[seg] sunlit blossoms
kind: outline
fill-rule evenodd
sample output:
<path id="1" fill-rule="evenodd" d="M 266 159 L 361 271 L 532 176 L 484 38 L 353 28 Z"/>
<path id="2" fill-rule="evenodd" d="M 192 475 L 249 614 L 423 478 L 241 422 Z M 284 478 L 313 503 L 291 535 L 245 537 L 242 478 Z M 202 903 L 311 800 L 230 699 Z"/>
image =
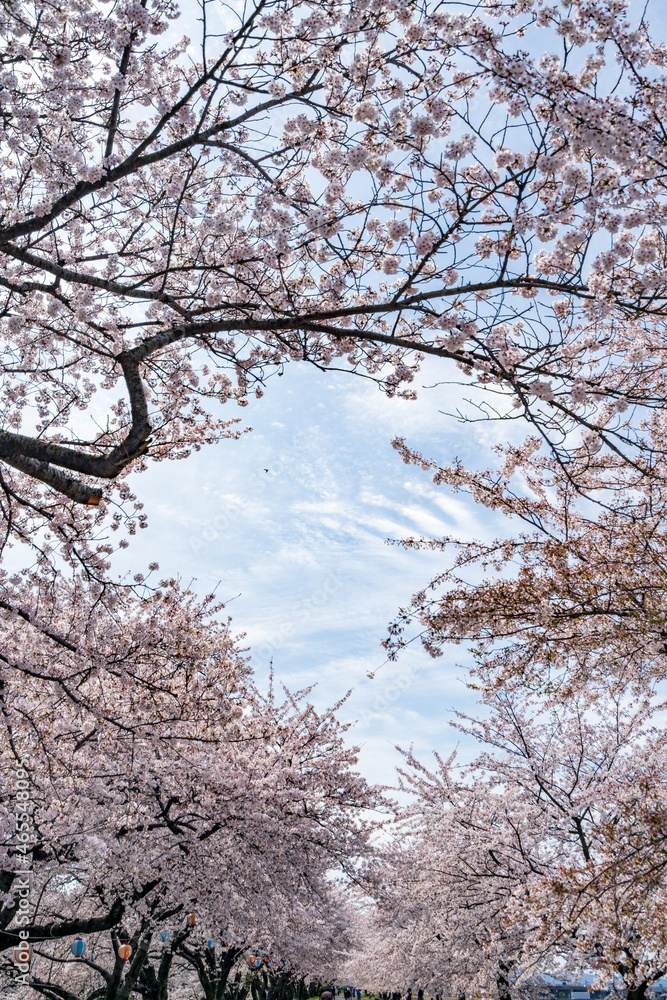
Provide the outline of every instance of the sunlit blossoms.
<path id="1" fill-rule="evenodd" d="M 0 84 L 5 115 L 0 128 L 3 381 L 1 456 L 6 517 L 15 525 L 28 513 L 15 498 L 24 496 L 46 518 L 44 503 L 98 504 L 127 467 L 141 470 L 149 459 L 175 458 L 238 431 L 214 404 L 247 402 L 269 373 L 295 360 L 370 374 L 388 394 L 414 394 L 414 373 L 425 353 L 443 360 L 443 378 L 465 378 L 496 398 L 494 410 L 502 418 L 512 398 L 565 464 L 571 458 L 570 427 L 598 423 L 601 446 L 647 468 L 658 434 L 655 412 L 665 394 L 661 348 L 665 283 L 661 111 L 664 98 L 664 46 L 622 6 L 576 4 L 568 11 L 510 0 L 474 12 L 379 0 L 369 7 L 276 0 L 224 16 L 209 0 L 190 42 L 180 39 L 179 9 L 170 2 L 105 3 L 89 0 L 74 7 L 8 6 L 1 23 L 7 56 Z M 510 354 L 486 337 L 499 323 L 513 323 L 520 313 L 523 325 Z M 438 338 L 443 325 L 472 329 L 465 346 Z M 622 81 L 610 98 L 603 84 L 610 65 Z M 573 50 L 568 61 L 558 51 L 564 37 Z M 598 422 L 608 404 L 614 417 Z"/>

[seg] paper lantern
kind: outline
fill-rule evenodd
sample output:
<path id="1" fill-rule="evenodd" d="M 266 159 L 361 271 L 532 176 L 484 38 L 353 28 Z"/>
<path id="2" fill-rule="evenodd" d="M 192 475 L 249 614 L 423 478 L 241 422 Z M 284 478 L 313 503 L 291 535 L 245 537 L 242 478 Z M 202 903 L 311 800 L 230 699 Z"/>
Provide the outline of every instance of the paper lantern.
<path id="1" fill-rule="evenodd" d="M 75 938 L 70 947 L 71 952 L 76 958 L 81 957 L 85 954 L 86 948 L 86 942 L 80 937 Z"/>
<path id="2" fill-rule="evenodd" d="M 13 950 L 14 962 L 20 965 L 28 962 L 29 961 L 31 949 L 27 941 L 23 941 Z"/>
<path id="3" fill-rule="evenodd" d="M 132 952 L 132 949 L 130 945 L 126 943 L 119 945 L 118 952 L 118 956 L 122 961 L 126 961 L 130 956 Z"/>
<path id="4" fill-rule="evenodd" d="M 168 931 L 164 930 L 160 932 L 160 939 L 164 942 L 165 942 L 169 939 L 170 935 Z"/>
<path id="5" fill-rule="evenodd" d="M 194 912 L 192 912 L 187 915 L 186 921 L 187 925 L 191 927 L 195 926 L 196 920 L 196 916 Z"/>
<path id="6" fill-rule="evenodd" d="M 215 946 L 215 939 L 208 939 L 206 943 L 206 945 L 207 949 L 212 950 Z"/>

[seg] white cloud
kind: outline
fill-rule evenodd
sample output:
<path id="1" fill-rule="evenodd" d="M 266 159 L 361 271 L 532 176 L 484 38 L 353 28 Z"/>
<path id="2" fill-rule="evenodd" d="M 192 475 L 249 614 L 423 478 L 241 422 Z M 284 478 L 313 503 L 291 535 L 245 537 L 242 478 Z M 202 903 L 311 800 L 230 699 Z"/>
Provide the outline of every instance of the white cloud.
<path id="1" fill-rule="evenodd" d="M 294 367 L 243 414 L 257 430 L 238 441 L 224 441 L 179 463 L 159 463 L 131 481 L 149 515 L 149 524 L 124 557 L 134 570 L 156 558 L 163 574 L 194 578 L 197 591 L 204 594 L 219 582 L 218 595 L 229 602 L 235 632 L 245 632 L 260 684 L 272 659 L 278 680 L 295 689 L 317 682 L 312 698 L 321 707 L 335 702 L 352 686 L 353 692 L 340 717 L 359 722 L 350 733 L 351 742 L 363 742 L 362 766 L 370 778 L 391 783 L 398 757 L 392 745 L 414 746 L 426 755 L 438 747 L 446 753 L 459 737 L 446 724 L 451 704 L 471 705 L 458 663 L 467 655 L 461 648 L 434 662 L 416 642 L 397 664 L 388 664 L 381 642 L 395 613 L 442 568 L 447 555 L 386 545 L 385 540 L 411 535 L 477 537 L 496 533 L 498 520 L 465 496 L 434 487 L 427 472 L 405 468 L 389 441 L 398 432 L 426 454 L 451 459 L 463 450 L 459 426 L 436 412 L 443 393 L 435 388 L 416 403 L 385 399 L 374 386 Z"/>

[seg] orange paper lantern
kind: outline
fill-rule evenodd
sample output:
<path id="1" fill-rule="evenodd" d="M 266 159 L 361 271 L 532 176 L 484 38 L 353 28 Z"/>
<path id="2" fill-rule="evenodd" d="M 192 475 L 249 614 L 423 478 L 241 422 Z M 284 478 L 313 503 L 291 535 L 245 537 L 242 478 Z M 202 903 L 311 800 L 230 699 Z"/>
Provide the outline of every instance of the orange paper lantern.
<path id="1" fill-rule="evenodd" d="M 195 926 L 196 920 L 196 916 L 194 912 L 192 912 L 187 915 L 186 921 L 187 925 L 191 927 Z"/>
<path id="2" fill-rule="evenodd" d="M 126 943 L 119 945 L 118 952 L 118 956 L 122 961 L 126 961 L 130 956 L 132 952 L 132 949 L 130 945 Z"/>

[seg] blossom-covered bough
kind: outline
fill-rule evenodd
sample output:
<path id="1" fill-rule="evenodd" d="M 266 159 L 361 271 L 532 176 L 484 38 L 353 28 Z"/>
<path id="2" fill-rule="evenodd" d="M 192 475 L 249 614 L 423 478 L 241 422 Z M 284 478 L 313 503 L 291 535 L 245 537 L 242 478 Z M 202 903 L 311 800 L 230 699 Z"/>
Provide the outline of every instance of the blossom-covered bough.
<path id="1" fill-rule="evenodd" d="M 6 516 L 19 519 L 30 503 L 44 513 L 55 494 L 82 505 L 100 503 L 102 486 L 152 458 L 177 457 L 236 430 L 217 404 L 261 394 L 264 380 L 291 360 L 359 372 L 376 380 L 390 394 L 407 392 L 423 355 L 443 359 L 443 379 L 462 378 L 481 387 L 497 415 L 527 417 L 566 464 L 573 446 L 566 432 L 579 424 L 586 454 L 609 448 L 646 472 L 663 443 L 664 201 L 663 46 L 650 38 L 645 23 L 630 23 L 621 4 L 575 4 L 562 10 L 537 0 L 482 4 L 473 9 L 390 0 L 354 4 L 260 0 L 239 12 L 207 0 L 186 18 L 191 41 L 176 39 L 178 9 L 166 0 L 13 4 L 2 14 L 0 268 L 3 390 L 0 453 Z"/>
<path id="2" fill-rule="evenodd" d="M 526 686 L 550 699 L 565 701 L 574 694 L 626 691 L 651 698 L 666 680 L 667 646 L 665 583 L 667 578 L 666 497 L 664 486 L 665 459 L 656 462 L 656 477 L 641 476 L 602 455 L 595 455 L 578 481 L 590 503 L 563 475 L 555 460 L 539 451 L 539 439 L 528 440 L 523 446 L 499 449 L 499 469 L 476 470 L 427 460 L 400 442 L 395 442 L 405 461 L 430 470 L 436 485 L 469 492 L 477 503 L 508 518 L 508 532 L 488 540 L 406 539 L 400 544 L 443 551 L 446 564 L 441 572 L 404 607 L 391 625 L 386 645 L 392 658 L 418 633 L 428 653 L 439 657 L 447 644 L 473 643 L 475 683 L 486 691 Z"/>

